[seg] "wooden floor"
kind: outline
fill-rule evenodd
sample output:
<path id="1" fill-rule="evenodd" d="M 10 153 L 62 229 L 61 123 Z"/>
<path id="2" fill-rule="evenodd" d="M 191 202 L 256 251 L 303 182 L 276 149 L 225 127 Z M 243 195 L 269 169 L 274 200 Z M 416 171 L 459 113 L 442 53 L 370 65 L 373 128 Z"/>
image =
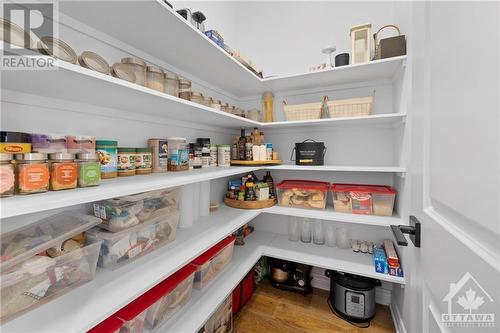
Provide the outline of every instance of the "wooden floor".
<path id="1" fill-rule="evenodd" d="M 358 328 L 339 318 L 332 313 L 327 303 L 328 292 L 321 290 L 316 290 L 311 294 L 304 296 L 294 293 L 275 289 L 266 282 L 259 285 L 249 302 L 234 318 L 234 333 L 265 333 L 269 332 L 276 333 L 304 333 L 319 332 L 323 333 L 344 332 L 372 332 L 376 333 L 395 332 L 394 327 L 388 307 L 377 305 L 376 315 L 369 328 Z"/>

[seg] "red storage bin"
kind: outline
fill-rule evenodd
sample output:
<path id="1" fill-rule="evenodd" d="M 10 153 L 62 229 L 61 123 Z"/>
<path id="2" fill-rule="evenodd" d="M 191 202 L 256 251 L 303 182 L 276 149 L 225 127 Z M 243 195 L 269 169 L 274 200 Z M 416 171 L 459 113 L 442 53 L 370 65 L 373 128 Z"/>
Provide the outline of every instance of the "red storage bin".
<path id="1" fill-rule="evenodd" d="M 332 189 L 334 210 L 337 212 L 359 214 L 385 216 L 392 216 L 393 212 L 395 197 L 397 193 L 396 190 L 389 186 L 377 185 L 365 185 L 343 184 L 333 184 L 331 188 Z"/>
<path id="2" fill-rule="evenodd" d="M 151 289 L 116 313 L 116 316 L 123 321 L 122 333 L 142 332 L 144 327 L 150 330 L 155 329 L 164 323 L 191 298 L 194 275 L 196 268 L 189 264 L 184 267 Z"/>
<path id="3" fill-rule="evenodd" d="M 326 205 L 328 191 L 331 183 L 325 182 L 302 180 L 285 180 L 276 185 L 278 196 L 278 204 L 281 206 L 303 208 L 325 209 Z"/>
<path id="4" fill-rule="evenodd" d="M 244 278 L 233 291 L 232 296 L 232 307 L 233 315 L 240 311 L 244 307 L 251 297 L 254 291 L 255 287 L 255 282 L 254 278 L 255 272 L 253 267 L 248 274 Z"/>
<path id="5" fill-rule="evenodd" d="M 94 327 L 87 332 L 88 333 L 119 333 L 123 323 L 120 319 L 117 318 L 115 314 L 113 315 Z"/>

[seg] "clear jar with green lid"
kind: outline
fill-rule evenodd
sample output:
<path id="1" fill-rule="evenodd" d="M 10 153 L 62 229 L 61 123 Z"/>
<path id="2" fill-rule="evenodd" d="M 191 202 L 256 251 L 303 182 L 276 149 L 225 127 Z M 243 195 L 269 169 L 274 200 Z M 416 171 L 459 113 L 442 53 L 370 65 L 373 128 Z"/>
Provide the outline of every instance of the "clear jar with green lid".
<path id="1" fill-rule="evenodd" d="M 119 177 L 126 176 L 132 176 L 136 174 L 135 161 L 136 152 L 136 148 L 132 148 L 118 147 L 118 164 L 117 168 Z"/>
<path id="2" fill-rule="evenodd" d="M 179 97 L 186 100 L 191 100 L 191 89 L 192 85 L 191 81 L 190 81 L 186 79 L 183 78 L 179 79 Z"/>
<path id="3" fill-rule="evenodd" d="M 146 68 L 147 66 L 145 61 L 139 58 L 131 57 L 121 58 L 121 63 L 125 64 L 130 71 L 134 73 L 135 77 L 135 83 L 144 86 L 146 85 Z"/>
<path id="4" fill-rule="evenodd" d="M 167 72 L 166 71 L 164 78 L 164 93 L 177 97 L 178 97 L 179 93 L 179 79 L 177 75 Z"/>
<path id="5" fill-rule="evenodd" d="M 0 153 L 0 197 L 6 197 L 13 196 L 15 192 L 15 166 L 12 162 L 13 158 L 13 155 L 8 153 Z"/>
<path id="6" fill-rule="evenodd" d="M 100 184 L 101 178 L 101 171 L 97 153 L 85 152 L 83 153 L 78 153 L 76 156 L 76 160 L 78 168 L 78 186 L 83 188 L 84 187 L 96 186 Z"/>
<path id="7" fill-rule="evenodd" d="M 147 66 L 146 75 L 146 87 L 162 92 L 164 91 L 164 82 L 165 72 L 161 68 L 154 66 Z"/>
<path id="8" fill-rule="evenodd" d="M 137 148 L 136 150 L 135 163 L 136 171 L 135 169 L 136 174 L 140 175 L 145 174 L 150 174 L 152 171 L 152 150 L 149 146 L 145 148 Z"/>
<path id="9" fill-rule="evenodd" d="M 191 95 L 191 101 L 198 104 L 203 105 L 204 103 L 204 98 L 202 94 L 198 92 L 192 92 Z"/>
<path id="10" fill-rule="evenodd" d="M 49 191 L 49 180 L 50 178 L 49 165 L 47 161 L 47 154 L 43 153 L 27 153 L 23 154 L 16 154 L 15 156 L 16 164 L 17 194 L 29 194 L 45 192 Z"/>
<path id="11" fill-rule="evenodd" d="M 58 152 L 60 153 L 53 153 L 49 154 L 50 178 L 50 189 L 54 191 L 69 189 L 74 189 L 77 185 L 77 163 L 74 161 L 75 155 L 71 153 Z"/>
<path id="12" fill-rule="evenodd" d="M 104 179 L 114 178 L 117 177 L 117 141 L 109 140 L 96 140 L 96 150 L 101 167 L 101 178 Z"/>

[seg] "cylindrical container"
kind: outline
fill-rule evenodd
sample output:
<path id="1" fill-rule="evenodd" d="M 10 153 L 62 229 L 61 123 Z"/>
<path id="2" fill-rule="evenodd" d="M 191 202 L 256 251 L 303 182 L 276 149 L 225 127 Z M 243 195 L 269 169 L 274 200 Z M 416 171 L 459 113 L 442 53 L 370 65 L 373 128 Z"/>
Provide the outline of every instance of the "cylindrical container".
<path id="1" fill-rule="evenodd" d="M 298 241 L 300 237 L 300 230 L 301 230 L 299 218 L 292 216 L 290 218 L 289 216 L 288 231 L 288 239 L 291 241 Z"/>
<path id="2" fill-rule="evenodd" d="M 46 192 L 49 188 L 49 180 L 50 176 L 49 167 L 47 160 L 47 155 L 43 153 L 27 153 L 23 154 L 16 154 L 15 157 L 17 168 L 17 194 L 28 194 Z"/>
<path id="3" fill-rule="evenodd" d="M 168 169 L 168 139 L 157 139 L 153 138 L 148 140 L 148 145 L 152 150 L 152 171 L 156 173 L 159 172 L 166 172 Z"/>
<path id="4" fill-rule="evenodd" d="M 225 112 L 229 112 L 228 113 L 230 112 L 230 108 L 228 103 L 221 103 L 221 110 Z"/>
<path id="5" fill-rule="evenodd" d="M 252 109 L 248 111 L 246 115 L 247 118 L 256 121 L 261 121 L 261 111 L 257 109 Z"/>
<path id="6" fill-rule="evenodd" d="M 217 147 L 218 151 L 218 156 L 217 160 L 218 162 L 218 166 L 224 166 L 222 167 L 230 166 L 231 154 L 231 149 L 230 145 L 220 145 Z"/>
<path id="7" fill-rule="evenodd" d="M 338 227 L 336 230 L 336 243 L 338 247 L 343 249 L 347 249 L 351 248 L 349 232 L 349 229 L 345 227 Z"/>
<path id="8" fill-rule="evenodd" d="M 173 96 L 178 97 L 179 93 L 179 79 L 177 75 L 167 72 L 166 72 L 164 76 L 164 92 L 168 94 Z"/>
<path id="9" fill-rule="evenodd" d="M 198 144 L 195 144 L 194 151 L 193 167 L 194 169 L 198 169 L 202 167 L 202 146 Z"/>
<path id="10" fill-rule="evenodd" d="M 336 245 L 336 237 L 335 228 L 334 224 L 330 223 L 325 226 L 325 244 L 330 247 L 335 247 Z"/>
<path id="11" fill-rule="evenodd" d="M 335 67 L 346 66 L 344 65 L 349 65 L 349 53 L 342 53 L 335 56 Z"/>
<path id="12" fill-rule="evenodd" d="M 118 147 L 118 177 L 125 176 L 134 176 L 136 172 L 135 167 L 135 162 L 136 148 L 132 148 Z"/>
<path id="13" fill-rule="evenodd" d="M 206 107 L 211 107 L 212 102 L 212 98 L 209 96 L 206 95 L 205 94 L 204 99 L 203 105 L 208 106 Z"/>
<path id="14" fill-rule="evenodd" d="M 190 100 L 195 103 L 202 105 L 204 104 L 204 98 L 202 94 L 198 92 L 192 92 L 191 94 L 191 98 Z"/>
<path id="15" fill-rule="evenodd" d="M 31 135 L 26 133 L 17 132 L 1 131 L 0 134 L 0 153 L 8 153 L 12 154 L 23 153 L 31 153 Z"/>
<path id="16" fill-rule="evenodd" d="M 137 175 L 150 174 L 152 171 L 152 150 L 149 146 L 145 148 L 137 148 L 136 150 L 135 161 L 135 172 Z"/>
<path id="17" fill-rule="evenodd" d="M 209 210 L 210 208 L 210 181 L 204 181 L 200 183 L 200 193 L 199 191 L 200 199 L 200 216 L 208 216 L 210 212 Z"/>
<path id="18" fill-rule="evenodd" d="M 181 196 L 179 204 L 180 213 L 180 217 L 179 228 L 188 228 L 192 226 L 195 219 L 194 214 L 193 199 L 195 187 L 194 184 L 187 184 L 182 186 L 181 191 Z"/>
<path id="19" fill-rule="evenodd" d="M 161 68 L 154 66 L 147 66 L 146 71 L 146 87 L 162 92 L 164 91 L 165 72 Z"/>
<path id="20" fill-rule="evenodd" d="M 209 146 L 205 145 L 203 145 L 202 150 L 202 168 L 206 168 L 210 167 L 211 155 Z"/>
<path id="21" fill-rule="evenodd" d="M 253 147 L 258 147 L 257 145 L 253 145 L 251 142 L 246 142 L 245 145 L 245 159 L 248 161 L 252 161 L 253 159 Z M 258 158 L 257 159 L 258 161 Z"/>
<path id="22" fill-rule="evenodd" d="M 75 154 L 80 153 L 88 152 L 89 153 L 94 153 L 96 149 L 95 137 L 91 136 L 66 136 L 67 152 Z"/>
<path id="23" fill-rule="evenodd" d="M 222 106 L 220 100 L 218 100 L 212 99 L 211 104 L 210 106 L 215 109 L 220 110 L 222 109 Z"/>
<path id="24" fill-rule="evenodd" d="M 252 146 L 252 154 L 251 154 L 253 162 L 254 161 L 259 161 L 260 155 L 260 149 L 259 145 L 256 144 Z M 248 143 L 246 144 L 250 144 L 252 143 Z"/>
<path id="25" fill-rule="evenodd" d="M 50 190 L 58 191 L 57 190 L 73 189 L 77 187 L 78 171 L 77 165 L 74 154 L 68 153 L 49 153 L 50 173 Z"/>
<path id="26" fill-rule="evenodd" d="M 191 81 L 182 78 L 180 79 L 179 80 L 179 97 L 186 100 L 191 100 L 191 89 L 192 85 Z"/>
<path id="27" fill-rule="evenodd" d="M 274 120 L 274 96 L 272 92 L 265 92 L 262 97 L 263 110 L 262 121 L 265 122 L 273 122 Z"/>
<path id="28" fill-rule="evenodd" d="M 217 145 L 213 144 L 211 144 L 209 150 L 210 148 L 210 166 L 212 167 L 217 166 L 217 159 L 218 155 L 217 150 Z"/>
<path id="29" fill-rule="evenodd" d="M 104 179 L 114 178 L 117 177 L 117 141 L 107 140 L 96 140 L 96 152 L 98 153 L 99 161 L 101 165 L 101 178 Z"/>
<path id="30" fill-rule="evenodd" d="M 312 224 L 309 220 L 304 218 L 301 224 L 301 241 L 305 243 L 310 243 L 311 241 L 311 228 L 312 228 L 311 224 Z"/>
<path id="31" fill-rule="evenodd" d="M 76 154 L 76 160 L 78 168 L 78 187 L 85 187 L 96 186 L 100 184 L 101 178 L 101 173 L 100 164 L 98 158 L 98 154 L 94 152 L 85 152 Z"/>
<path id="32" fill-rule="evenodd" d="M 314 221 L 313 222 L 313 240 L 314 244 L 321 245 L 325 243 L 324 233 L 323 224 L 321 220 L 316 220 Z"/>
<path id="33" fill-rule="evenodd" d="M 13 158 L 13 154 L 4 153 L 0 153 L 0 197 L 8 197 L 14 195 L 15 191 L 15 166 L 12 162 Z"/>
<path id="34" fill-rule="evenodd" d="M 45 154 L 60 152 L 67 152 L 67 140 L 65 135 L 55 134 L 31 134 L 32 144 L 32 152 L 47 153 Z"/>
<path id="35" fill-rule="evenodd" d="M 279 160 L 279 153 L 277 151 L 273 151 L 272 154 L 272 160 Z"/>
<path id="36" fill-rule="evenodd" d="M 266 160 L 272 160 L 273 147 L 272 143 L 267 143 L 266 146 Z"/>
<path id="37" fill-rule="evenodd" d="M 266 144 L 261 144 L 259 147 L 259 161 L 265 161 L 267 158 L 267 148 Z"/>
<path id="38" fill-rule="evenodd" d="M 186 142 L 186 138 L 178 137 L 172 137 L 167 139 L 168 141 L 168 171 L 180 171 L 189 170 L 189 147 Z"/>
<path id="39" fill-rule="evenodd" d="M 121 63 L 125 64 L 129 69 L 129 70 L 133 72 L 135 76 L 135 83 L 140 85 L 145 86 L 146 82 L 146 64 L 142 59 L 131 57 L 121 58 Z"/>
<path id="40" fill-rule="evenodd" d="M 195 143 L 189 143 L 189 152 L 188 156 L 189 160 L 189 168 L 190 170 L 193 169 L 194 157 L 195 147 Z"/>

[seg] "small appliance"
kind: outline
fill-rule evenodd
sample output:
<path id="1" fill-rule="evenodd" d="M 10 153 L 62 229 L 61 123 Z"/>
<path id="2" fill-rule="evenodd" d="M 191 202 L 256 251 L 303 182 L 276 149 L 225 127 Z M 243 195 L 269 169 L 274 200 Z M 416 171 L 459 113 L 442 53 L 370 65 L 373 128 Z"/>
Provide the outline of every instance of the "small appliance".
<path id="1" fill-rule="evenodd" d="M 271 285 L 276 288 L 299 293 L 306 295 L 312 291 L 310 274 L 311 270 L 311 266 L 273 258 L 269 258 L 269 263 L 271 274 Z"/>
<path id="2" fill-rule="evenodd" d="M 330 270 L 326 270 L 325 275 L 330 278 L 330 295 L 328 301 L 330 305 L 340 316 L 349 321 L 354 322 L 369 322 L 375 315 L 375 287 L 381 285 L 380 281 L 378 280 L 351 274 Z"/>
<path id="3" fill-rule="evenodd" d="M 291 160 L 294 161 L 293 156 L 295 151 L 296 158 L 295 159 L 296 165 L 314 165 L 312 166 L 324 165 L 324 157 L 326 153 L 326 148 L 323 142 L 317 142 L 308 138 L 307 140 L 295 144 L 295 147 L 292 152 Z"/>

